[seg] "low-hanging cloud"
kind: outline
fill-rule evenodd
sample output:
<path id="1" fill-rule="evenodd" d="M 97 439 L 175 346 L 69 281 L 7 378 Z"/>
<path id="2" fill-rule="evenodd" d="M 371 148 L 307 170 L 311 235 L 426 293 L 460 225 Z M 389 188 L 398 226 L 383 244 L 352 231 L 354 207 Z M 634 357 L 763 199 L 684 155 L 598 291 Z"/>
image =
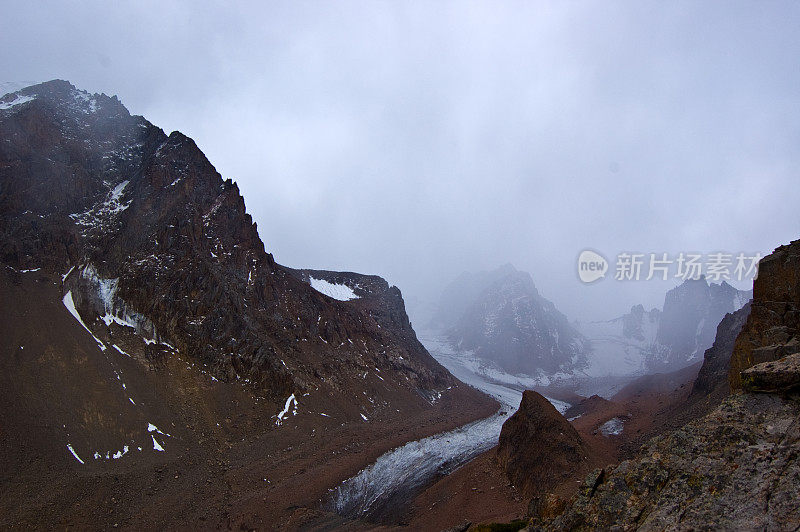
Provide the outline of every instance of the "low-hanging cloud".
<path id="1" fill-rule="evenodd" d="M 577 280 L 576 259 L 583 249 L 598 250 L 611 260 L 618 252 L 765 252 L 800 235 L 798 176 L 800 157 L 800 36 L 800 5 L 793 2 L 455 2 L 127 3 L 90 2 L 55 4 L 17 2 L 3 7 L 1 80 L 68 79 L 82 89 L 118 95 L 130 109 L 169 131 L 177 128 L 195 139 L 221 173 L 239 183 L 268 249 L 285 265 L 379 273 L 401 287 L 412 304 L 437 298 L 443 284 L 462 271 L 491 268 L 508 261 L 531 272 L 540 290 L 572 318 L 612 318 L 636 303 L 658 306 L 671 282 L 618 282 L 612 276 L 588 286 Z"/>

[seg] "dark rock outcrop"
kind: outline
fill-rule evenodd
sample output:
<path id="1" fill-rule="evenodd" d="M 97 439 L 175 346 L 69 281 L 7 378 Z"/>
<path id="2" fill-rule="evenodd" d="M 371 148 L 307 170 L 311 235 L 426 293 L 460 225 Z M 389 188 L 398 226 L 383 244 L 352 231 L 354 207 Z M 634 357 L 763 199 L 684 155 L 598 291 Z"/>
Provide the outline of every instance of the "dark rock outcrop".
<path id="1" fill-rule="evenodd" d="M 711 348 L 706 350 L 703 364 L 694 383 L 689 399 L 691 401 L 697 398 L 713 398 L 717 404 L 730 393 L 730 387 L 728 381 L 728 375 L 730 367 L 730 360 L 736 340 L 744 325 L 750 312 L 750 302 L 735 312 L 725 316 L 718 326 L 715 341 Z"/>
<path id="2" fill-rule="evenodd" d="M 800 240 L 795 240 L 789 244 L 780 247 L 759 262 L 759 274 L 754 283 L 754 293 L 751 312 L 743 329 L 736 341 L 731 361 L 729 376 L 731 390 L 740 390 L 743 386 L 741 373 L 754 365 L 777 360 L 800 351 L 800 267 Z"/>
<path id="3" fill-rule="evenodd" d="M 742 385 L 746 391 L 787 394 L 800 391 L 800 352 L 795 353 L 770 362 L 766 362 L 752 366 L 741 373 Z M 800 346 L 795 343 L 792 347 L 798 351 L 800 351 Z"/>
<path id="4" fill-rule="evenodd" d="M 548 400 L 536 392 L 527 389 L 523 394 L 519 409 L 502 426 L 497 453 L 499 463 L 511 482 L 523 493 L 529 497 L 544 493 L 566 479 L 572 476 L 587 463 L 587 450 L 581 437 L 568 421 L 558 412 Z"/>

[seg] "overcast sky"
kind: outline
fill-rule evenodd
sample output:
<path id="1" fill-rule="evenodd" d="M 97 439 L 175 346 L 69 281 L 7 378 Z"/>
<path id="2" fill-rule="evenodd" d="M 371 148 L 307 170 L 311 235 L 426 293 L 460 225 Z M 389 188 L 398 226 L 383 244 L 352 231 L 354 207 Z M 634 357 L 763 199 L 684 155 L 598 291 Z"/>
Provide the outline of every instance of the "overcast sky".
<path id="1" fill-rule="evenodd" d="M 166 131 L 179 130 L 192 137 L 220 172 L 238 182 L 268 250 L 285 265 L 376 273 L 400 287 L 411 305 L 438 297 L 444 284 L 464 270 L 490 269 L 507 262 L 530 272 L 541 292 L 571 318 L 596 319 L 616 317 L 637 302 L 660 307 L 669 282 L 619 282 L 610 277 L 587 286 L 578 281 L 576 259 L 583 248 L 598 250 L 614 264 L 618 252 L 767 252 L 800 236 L 800 3 L 796 2 L 388 2 L 134 2 L 22 2 L 0 1 L 0 81 L 65 79 L 86 90 L 118 95 L 133 114 L 141 114 Z"/>

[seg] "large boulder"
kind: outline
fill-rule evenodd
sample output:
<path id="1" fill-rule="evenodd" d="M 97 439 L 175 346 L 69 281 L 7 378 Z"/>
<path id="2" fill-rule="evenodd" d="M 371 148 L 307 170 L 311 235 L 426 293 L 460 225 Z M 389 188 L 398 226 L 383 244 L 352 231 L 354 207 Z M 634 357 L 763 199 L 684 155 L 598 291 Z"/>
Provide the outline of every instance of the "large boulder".
<path id="1" fill-rule="evenodd" d="M 499 463 L 509 479 L 522 493 L 529 497 L 547 492 L 564 480 L 573 476 L 588 462 L 586 446 L 581 437 L 568 421 L 560 414 L 548 400 L 538 393 L 529 390 L 524 392 L 518 411 L 504 423 L 501 431 L 497 453 Z"/>
<path id="2" fill-rule="evenodd" d="M 774 361 L 757 364 L 745 370 L 741 374 L 743 388 L 748 391 L 774 393 L 791 393 L 800 389 L 800 344 L 795 342 L 785 347 L 793 349 L 797 352 Z"/>

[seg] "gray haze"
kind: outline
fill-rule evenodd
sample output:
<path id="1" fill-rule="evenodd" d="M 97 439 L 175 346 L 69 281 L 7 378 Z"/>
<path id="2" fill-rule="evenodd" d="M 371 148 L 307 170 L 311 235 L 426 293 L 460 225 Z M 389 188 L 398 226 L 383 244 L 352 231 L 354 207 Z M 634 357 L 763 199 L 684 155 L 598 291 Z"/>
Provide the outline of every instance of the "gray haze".
<path id="1" fill-rule="evenodd" d="M 377 273 L 401 287 L 413 309 L 438 296 L 443 285 L 463 270 L 490 269 L 507 262 L 531 272 L 539 290 L 571 318 L 596 319 L 617 316 L 636 303 L 661 307 L 664 291 L 677 282 L 620 282 L 608 278 L 590 286 L 581 284 L 576 276 L 576 256 L 585 248 L 597 249 L 612 261 L 618 252 L 762 252 L 800 236 L 800 3 L 794 2 L 330 2 L 240 3 L 206 2 L 1 2 L 0 81 L 66 79 L 86 90 L 118 95 L 129 109 L 168 131 L 179 130 L 192 137 L 224 176 L 237 180 L 268 249 L 285 265 Z"/>

